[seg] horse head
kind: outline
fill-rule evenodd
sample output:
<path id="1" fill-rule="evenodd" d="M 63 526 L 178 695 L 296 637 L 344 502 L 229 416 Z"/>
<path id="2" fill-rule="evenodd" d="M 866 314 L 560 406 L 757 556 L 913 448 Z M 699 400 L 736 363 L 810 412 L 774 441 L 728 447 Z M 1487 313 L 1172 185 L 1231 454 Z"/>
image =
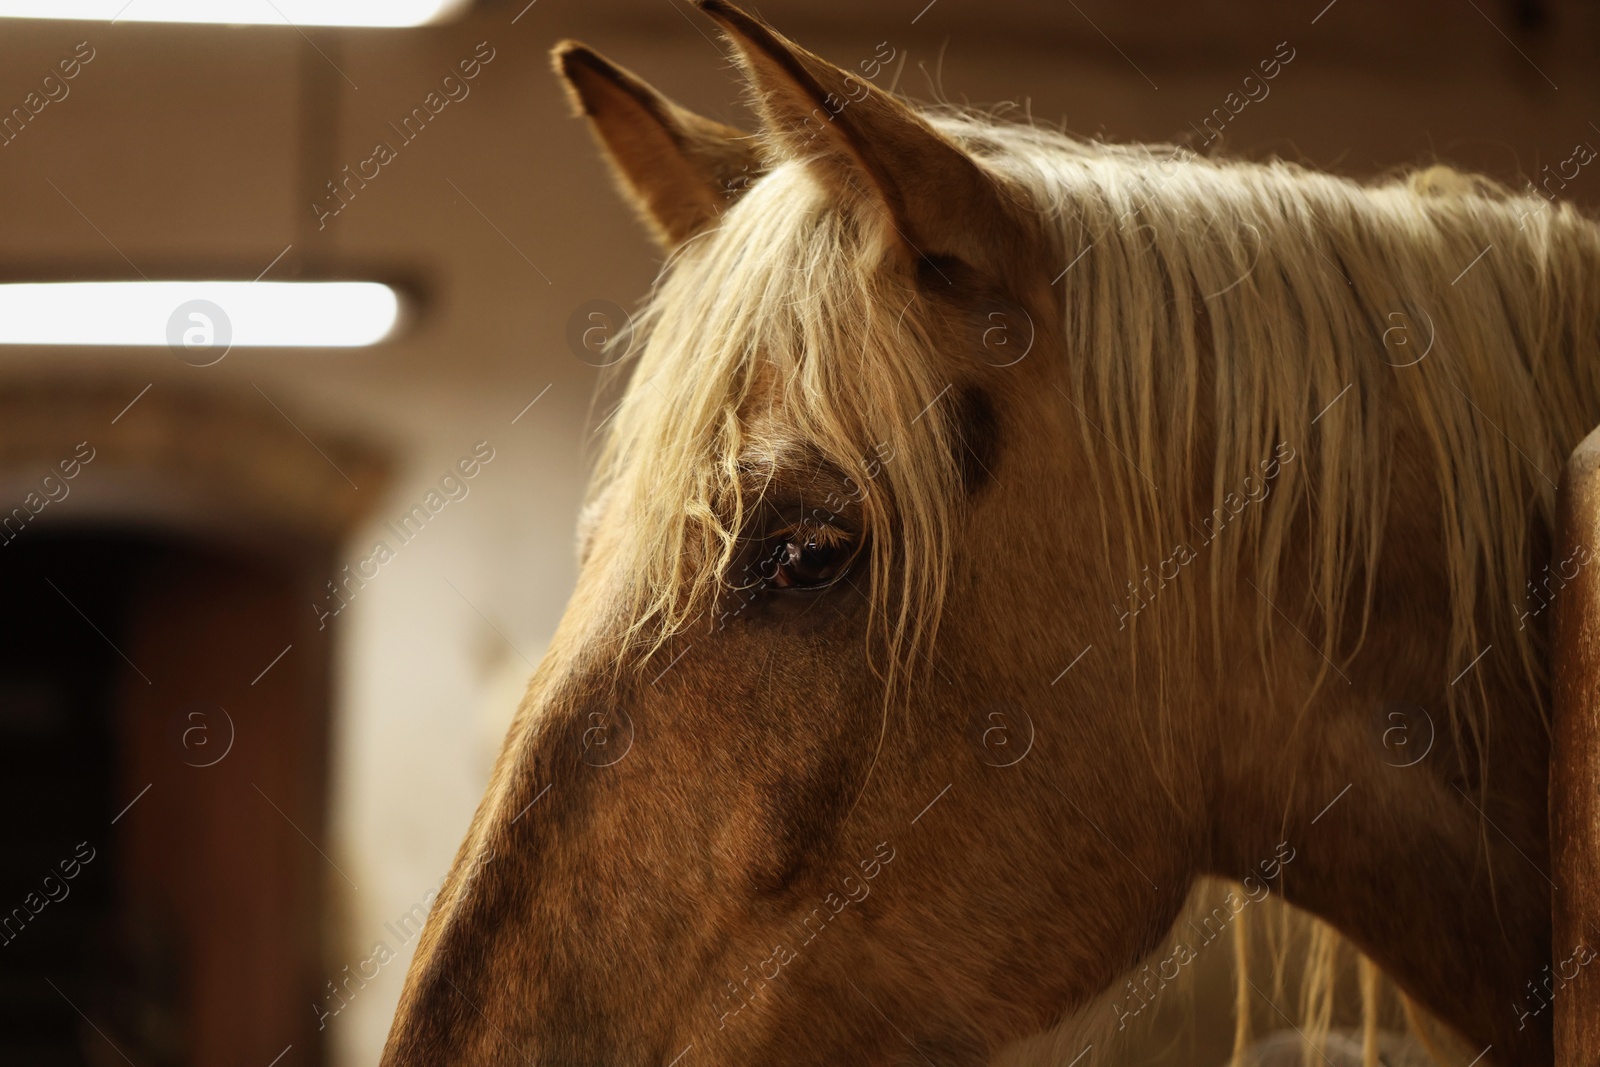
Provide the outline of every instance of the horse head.
<path id="1" fill-rule="evenodd" d="M 1503 1006 L 1549 950 L 1536 867 L 1543 856 L 1538 737 L 1501 738 L 1519 799 L 1499 807 L 1464 773 L 1484 744 L 1439 716 L 1439 750 L 1422 769 L 1396 770 L 1372 709 L 1436 702 L 1462 639 L 1451 616 L 1372 607 L 1449 601 L 1451 556 L 1429 458 L 1395 466 L 1402 501 L 1349 464 L 1434 454 L 1372 412 L 1412 395 L 1380 355 L 1391 333 L 1317 347 L 1356 319 L 1316 258 L 1361 270 L 1354 224 L 1291 255 L 1297 216 L 1277 192 L 1298 181 L 1354 214 L 1361 195 L 1306 173 L 1197 160 L 1181 151 L 1112 148 L 910 107 L 890 92 L 892 48 L 835 67 L 722 0 L 701 1 L 733 48 L 761 122 L 753 135 L 688 111 L 581 44 L 557 48 L 556 70 L 670 261 L 637 325 L 636 350 L 581 527 L 581 577 L 553 642 L 530 682 L 474 821 L 420 939 L 383 1061 L 389 1067 L 539 1063 L 562 1067 L 862 1063 L 975 1064 L 1072 1016 L 1114 1030 L 1133 1012 L 1118 982 L 1163 943 L 1198 875 L 1240 879 L 1243 904 L 1280 890 L 1337 924 L 1418 999 L 1513 1060 L 1547 1056 L 1549 1035 Z M 1407 541 L 1381 561 L 1362 547 L 1382 535 Z M 1525 500 L 1524 472 L 1501 480 Z"/>

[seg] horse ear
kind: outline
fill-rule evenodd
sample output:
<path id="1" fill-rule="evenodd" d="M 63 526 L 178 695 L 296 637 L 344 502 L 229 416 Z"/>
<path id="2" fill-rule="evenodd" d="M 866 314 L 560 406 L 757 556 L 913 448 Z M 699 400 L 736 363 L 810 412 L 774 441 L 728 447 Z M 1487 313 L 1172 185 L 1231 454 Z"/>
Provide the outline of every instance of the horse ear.
<path id="1" fill-rule="evenodd" d="M 636 76 L 578 42 L 563 41 L 552 52 L 555 68 L 566 84 L 578 114 L 586 116 L 624 192 L 668 251 L 711 224 L 728 204 L 763 170 L 754 140 L 742 131 L 696 114 L 668 100 Z"/>
<path id="2" fill-rule="evenodd" d="M 808 160 L 821 178 L 842 195 L 854 195 L 884 211 L 900 237 L 917 255 L 929 258 L 953 255 L 976 262 L 986 244 L 980 239 L 996 225 L 1009 225 L 1000 188 L 974 161 L 915 112 L 865 77 L 850 73 L 809 52 L 726 0 L 697 0 L 702 10 L 719 24 L 736 49 L 758 99 L 767 134 L 781 154 Z"/>

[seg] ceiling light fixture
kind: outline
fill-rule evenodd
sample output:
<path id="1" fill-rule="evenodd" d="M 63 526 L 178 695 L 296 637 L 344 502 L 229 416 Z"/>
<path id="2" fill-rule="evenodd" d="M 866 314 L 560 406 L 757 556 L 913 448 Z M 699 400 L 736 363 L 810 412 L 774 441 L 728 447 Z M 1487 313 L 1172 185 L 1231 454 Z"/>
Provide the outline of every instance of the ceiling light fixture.
<path id="1" fill-rule="evenodd" d="M 466 6 L 468 0 L 0 0 L 0 17 L 135 22 L 162 22 L 258 25 L 396 27 L 415 26 L 445 20 Z"/>
<path id="2" fill-rule="evenodd" d="M 169 346 L 180 351 L 225 353 L 229 347 L 358 347 L 376 344 L 391 334 L 399 317 L 401 298 L 391 286 L 367 281 L 291 282 L 204 281 L 0 283 L 0 345 Z"/>

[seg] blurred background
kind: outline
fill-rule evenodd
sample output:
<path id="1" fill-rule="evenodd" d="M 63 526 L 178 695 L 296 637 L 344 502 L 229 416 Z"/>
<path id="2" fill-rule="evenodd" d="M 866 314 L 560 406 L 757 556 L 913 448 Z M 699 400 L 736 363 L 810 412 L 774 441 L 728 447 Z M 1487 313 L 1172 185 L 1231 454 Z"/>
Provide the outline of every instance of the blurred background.
<path id="1" fill-rule="evenodd" d="M 262 1 L 264 26 L 138 21 L 165 0 L 131 0 L 112 20 L 0 19 L 0 282 L 235 280 L 245 287 L 160 294 L 146 337 L 94 338 L 89 315 L 22 288 L 0 305 L 0 814 L 0 1062 L 8 1064 L 375 1064 L 422 918 L 468 824 L 505 728 L 575 581 L 573 530 L 597 426 L 598 340 L 621 329 L 661 263 L 549 71 L 550 46 L 580 37 L 698 111 L 748 127 L 741 86 L 709 23 L 682 0 L 471 0 L 418 28 L 312 26 L 293 4 Z M 1260 159 L 1276 155 L 1359 177 L 1444 160 L 1589 206 L 1599 203 L 1600 8 L 1570 0 L 878 0 L 764 0 L 754 8 L 787 34 L 846 67 L 894 53 L 877 82 L 919 99 L 994 106 L 1092 138 L 1175 141 Z M 360 323 L 252 302 L 279 282 L 382 282 L 399 296 L 392 332 L 382 298 Z M 1163 1036 L 1126 1055 L 1217 1063 L 1208 1037 Z M 402 21 L 419 0 L 320 4 Z M 0 14 L 71 13 L 79 0 L 3 1 Z M 1230 995 L 1225 969 L 1195 991 L 1224 1014 Z"/>

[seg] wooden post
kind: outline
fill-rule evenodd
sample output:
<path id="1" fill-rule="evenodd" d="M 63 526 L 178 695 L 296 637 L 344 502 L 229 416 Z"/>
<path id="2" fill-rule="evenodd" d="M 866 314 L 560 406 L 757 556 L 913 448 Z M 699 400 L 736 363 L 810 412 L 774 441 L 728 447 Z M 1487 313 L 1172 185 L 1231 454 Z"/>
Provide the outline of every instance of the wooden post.
<path id="1" fill-rule="evenodd" d="M 1567 462 L 1558 496 L 1558 522 L 1551 570 L 1567 582 L 1556 595 L 1552 665 L 1553 715 L 1550 761 L 1549 812 L 1554 881 L 1553 902 L 1553 952 L 1557 967 L 1584 945 L 1580 960 L 1600 950 L 1600 850 L 1600 429 L 1594 430 L 1574 451 Z M 1589 963 L 1553 997 L 1555 1067 L 1600 1067 L 1600 961 Z M 1573 566 L 1579 567 L 1575 577 L 1566 580 Z"/>

